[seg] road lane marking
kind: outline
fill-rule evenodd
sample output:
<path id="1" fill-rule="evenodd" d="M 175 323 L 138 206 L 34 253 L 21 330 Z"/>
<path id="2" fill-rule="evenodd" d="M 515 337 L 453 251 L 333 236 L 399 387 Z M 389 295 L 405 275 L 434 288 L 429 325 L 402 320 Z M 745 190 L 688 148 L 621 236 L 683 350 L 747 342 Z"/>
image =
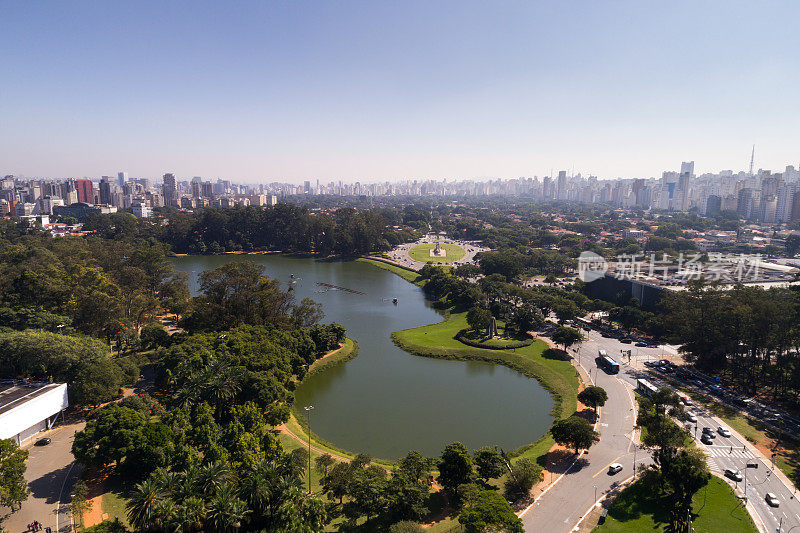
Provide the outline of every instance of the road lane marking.
<path id="1" fill-rule="evenodd" d="M 598 472 L 594 475 L 591 477 L 595 478 L 600 474 L 605 471 L 613 464 L 623 457 L 625 455 L 620 455 L 605 467 Z"/>

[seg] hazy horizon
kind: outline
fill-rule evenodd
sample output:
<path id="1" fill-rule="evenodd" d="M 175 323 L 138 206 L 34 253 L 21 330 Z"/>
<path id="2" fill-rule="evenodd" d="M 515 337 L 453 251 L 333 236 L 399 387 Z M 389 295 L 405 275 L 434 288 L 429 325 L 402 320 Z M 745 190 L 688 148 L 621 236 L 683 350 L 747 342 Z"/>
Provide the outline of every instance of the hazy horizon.
<path id="1" fill-rule="evenodd" d="M 800 5 L 786 1 L 753 4 L 748 2 L 598 3 L 437 2 L 421 3 L 351 1 L 338 3 L 248 2 L 234 4 L 144 1 L 133 3 L 7 3 L 0 18 L 0 64 L 7 75 L 0 100 L 0 167 L 3 173 L 42 177 L 115 175 L 119 171 L 155 180 L 170 170 L 182 178 L 230 179 L 239 183 L 360 181 L 369 182 L 405 179 L 485 179 L 543 176 L 563 170 L 606 178 L 659 177 L 664 170 L 679 170 L 681 161 L 695 160 L 697 173 L 748 170 L 751 146 L 756 143 L 755 167 L 779 171 L 800 161 L 796 124 L 800 109 L 796 88 L 800 85 L 800 36 L 791 26 L 800 14 Z"/>

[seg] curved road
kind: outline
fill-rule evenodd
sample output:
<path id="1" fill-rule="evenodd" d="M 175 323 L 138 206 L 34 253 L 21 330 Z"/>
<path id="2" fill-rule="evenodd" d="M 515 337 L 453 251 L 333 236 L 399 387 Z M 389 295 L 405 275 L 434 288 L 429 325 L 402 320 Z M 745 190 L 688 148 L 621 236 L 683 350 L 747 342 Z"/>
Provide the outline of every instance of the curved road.
<path id="1" fill-rule="evenodd" d="M 649 459 L 648 455 L 637 447 L 634 442 L 635 413 L 632 392 L 625 382 L 616 376 L 607 374 L 594 368 L 594 357 L 597 353 L 597 343 L 590 339 L 581 345 L 579 358 L 575 361 L 583 367 L 584 381 L 588 372 L 592 381 L 606 390 L 608 399 L 601 412 L 600 422 L 597 429 L 602 439 L 571 466 L 562 478 L 521 514 L 526 532 L 564 532 L 571 531 L 595 502 L 632 475 L 634 454 L 637 464 Z M 608 475 L 608 466 L 616 461 L 623 465 L 623 470 L 615 475 Z"/>

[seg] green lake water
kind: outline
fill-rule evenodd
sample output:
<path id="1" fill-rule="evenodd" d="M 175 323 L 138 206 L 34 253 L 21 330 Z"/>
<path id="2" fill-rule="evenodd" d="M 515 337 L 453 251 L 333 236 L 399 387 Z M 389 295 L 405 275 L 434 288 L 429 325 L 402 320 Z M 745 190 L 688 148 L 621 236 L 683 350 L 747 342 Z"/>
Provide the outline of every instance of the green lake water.
<path id="1" fill-rule="evenodd" d="M 535 380 L 502 366 L 475 362 L 448 361 L 414 356 L 396 347 L 390 337 L 391 332 L 440 321 L 443 317 L 429 305 L 421 289 L 390 272 L 365 263 L 353 262 L 327 262 L 276 255 L 256 255 L 242 256 L 222 255 L 218 256 L 184 256 L 171 259 L 175 268 L 189 273 L 191 290 L 197 294 L 197 274 L 230 261 L 248 259 L 264 265 L 266 274 L 281 281 L 286 288 L 292 274 L 300 280 L 294 284 L 297 300 L 310 297 L 322 304 L 325 314 L 324 322 L 337 321 L 347 329 L 347 335 L 359 342 L 359 355 L 354 359 L 307 378 L 295 393 L 297 406 L 314 405 L 310 424 L 316 434 L 337 446 L 353 452 L 364 452 L 378 458 L 397 459 L 413 448 L 428 456 L 437 456 L 449 442 L 460 441 L 472 450 L 485 445 L 497 445 L 507 450 L 535 441 L 546 432 L 551 422 L 552 398 Z M 361 291 L 364 295 L 335 290 L 324 291 L 319 282 Z M 392 304 L 391 298 L 398 298 L 398 305 Z"/>

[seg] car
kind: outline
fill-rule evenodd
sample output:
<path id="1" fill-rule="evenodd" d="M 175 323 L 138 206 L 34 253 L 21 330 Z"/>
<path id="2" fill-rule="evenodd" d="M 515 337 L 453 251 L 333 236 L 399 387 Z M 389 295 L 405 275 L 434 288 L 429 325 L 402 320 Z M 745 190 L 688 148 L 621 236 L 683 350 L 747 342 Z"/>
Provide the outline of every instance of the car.
<path id="1" fill-rule="evenodd" d="M 683 403 L 685 405 L 689 406 L 693 405 L 692 401 L 691 400 L 688 396 L 680 396 L 679 398 Z"/>
<path id="2" fill-rule="evenodd" d="M 776 494 L 770 492 L 765 495 L 765 501 L 772 507 L 779 507 L 780 503 L 780 501 L 777 496 Z"/>
<path id="3" fill-rule="evenodd" d="M 723 427 L 719 427 L 718 426 L 717 431 L 720 435 L 724 437 L 729 438 L 731 437 L 731 432 L 727 429 Z"/>
<path id="4" fill-rule="evenodd" d="M 607 338 L 611 338 L 613 337 L 611 333 L 604 331 L 602 331 L 601 334 L 602 337 Z"/>
<path id="5" fill-rule="evenodd" d="M 706 445 L 711 445 L 713 444 L 713 440 L 709 434 L 704 433 L 701 438 L 701 442 Z"/>
<path id="6" fill-rule="evenodd" d="M 636 342 L 635 345 L 637 347 L 649 347 L 649 345 L 648 343 L 643 341 L 638 341 L 640 342 Z"/>
<path id="7" fill-rule="evenodd" d="M 37 446 L 45 446 L 50 444 L 52 439 L 48 438 L 42 438 L 38 440 L 37 440 L 34 445 Z"/>
<path id="8" fill-rule="evenodd" d="M 646 361 L 642 364 L 647 367 L 650 368 L 654 368 L 658 366 L 659 365 L 655 362 L 651 361 Z"/>
<path id="9" fill-rule="evenodd" d="M 716 438 L 716 435 L 713 429 L 709 427 L 704 427 L 702 431 L 703 435 L 708 435 L 711 439 Z"/>
<path id="10" fill-rule="evenodd" d="M 614 463 L 609 466 L 608 475 L 613 475 L 619 472 L 623 469 L 623 466 L 619 463 Z"/>
<path id="11" fill-rule="evenodd" d="M 697 423 L 698 419 L 697 418 L 694 414 L 688 414 L 688 421 L 693 423 Z"/>
<path id="12" fill-rule="evenodd" d="M 632 343 L 632 339 L 625 337 L 620 339 L 620 342 L 626 344 L 630 344 Z"/>
<path id="13" fill-rule="evenodd" d="M 663 359 L 659 361 L 661 365 L 670 366 L 673 364 L 668 360 L 664 359 Z"/>
<path id="14" fill-rule="evenodd" d="M 739 482 L 743 481 L 743 479 L 742 475 L 739 470 L 730 468 L 726 469 L 725 469 L 724 473 L 725 477 L 727 477 L 735 481 Z"/>

